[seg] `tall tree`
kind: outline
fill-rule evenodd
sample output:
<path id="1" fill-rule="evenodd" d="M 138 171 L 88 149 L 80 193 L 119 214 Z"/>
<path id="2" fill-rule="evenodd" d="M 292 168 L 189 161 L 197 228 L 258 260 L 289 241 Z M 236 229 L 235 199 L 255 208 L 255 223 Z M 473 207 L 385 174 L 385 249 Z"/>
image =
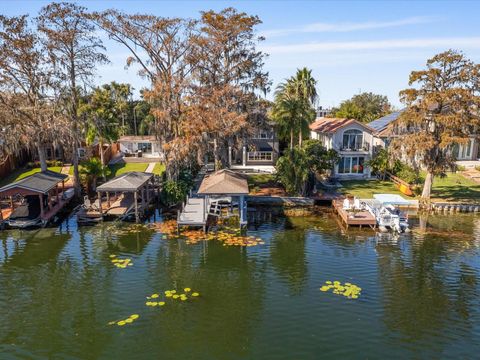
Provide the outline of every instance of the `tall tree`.
<path id="1" fill-rule="evenodd" d="M 185 112 L 184 98 L 190 87 L 189 77 L 191 70 L 191 62 L 186 60 L 191 48 L 190 41 L 192 32 L 195 26 L 195 21 L 176 18 L 167 18 L 146 14 L 129 15 L 113 9 L 91 15 L 92 20 L 108 34 L 110 38 L 126 47 L 132 53 L 126 60 L 127 66 L 137 66 L 139 70 L 139 75 L 146 78 L 150 81 L 150 88 L 143 91 L 144 99 L 149 102 L 154 120 L 152 129 L 158 140 L 165 145 L 180 135 L 180 123 Z M 171 168 L 175 168 L 175 156 L 177 152 L 170 146 L 164 146 L 164 153 L 167 164 L 167 176 L 174 177 L 179 174 Z"/>
<path id="2" fill-rule="evenodd" d="M 393 109 L 387 97 L 382 95 L 378 95 L 371 92 L 363 92 L 363 93 L 355 95 L 350 99 L 342 102 L 338 109 L 334 109 L 333 112 L 336 117 L 355 119 L 361 122 L 370 122 L 389 113 Z"/>
<path id="3" fill-rule="evenodd" d="M 121 86 L 126 84 L 111 83 L 95 88 L 91 94 L 87 99 L 85 103 L 81 104 L 78 111 L 85 116 L 87 120 L 84 125 L 86 129 L 86 141 L 87 145 L 91 145 L 96 141 L 98 141 L 101 165 L 105 166 L 104 152 L 103 148 L 105 144 L 110 144 L 117 141 L 122 130 L 121 122 L 122 122 L 125 109 L 125 104 L 124 97 L 118 95 L 117 89 L 127 89 L 129 86 Z M 106 179 L 105 172 L 102 176 L 105 181 Z"/>
<path id="4" fill-rule="evenodd" d="M 55 102 L 52 93 L 52 69 L 49 65 L 45 55 L 45 49 L 28 17 L 25 15 L 17 17 L 8 17 L 0 16 L 0 102 L 4 115 L 0 121 L 0 127 L 3 131 L 0 145 L 6 153 L 15 152 L 25 147 L 33 148 L 37 151 L 42 171 L 47 170 L 45 146 L 63 138 L 61 134 L 65 132 L 61 117 L 54 117 Z"/>
<path id="5" fill-rule="evenodd" d="M 418 161 L 427 173 L 422 194 L 423 203 L 429 203 L 434 176 L 444 176 L 446 171 L 454 167 L 455 157 L 453 151 L 455 145 L 465 143 L 470 135 L 478 131 L 480 123 L 480 114 L 478 110 L 480 106 L 480 64 L 476 64 L 467 58 L 461 53 L 453 50 L 449 50 L 433 57 L 427 61 L 426 70 L 414 71 L 410 74 L 409 85 L 416 85 L 400 92 L 401 101 L 408 107 L 400 117 L 396 124 L 396 131 L 399 136 L 392 142 L 392 148 L 399 157 L 406 155 L 412 161 Z"/>
<path id="6" fill-rule="evenodd" d="M 283 83 L 278 86 L 275 95 L 275 102 L 272 113 L 274 119 L 279 123 L 281 131 L 285 137 L 288 132 L 290 135 L 290 149 L 293 149 L 294 143 L 293 138 L 296 133 L 298 136 L 298 143 L 301 148 L 304 136 L 308 133 L 308 126 L 315 118 L 315 114 L 314 105 L 318 97 L 316 89 L 316 81 L 313 77 L 310 70 L 306 68 L 302 68 L 297 70 L 296 74 Z"/>
<path id="7" fill-rule="evenodd" d="M 262 22 L 258 17 L 239 12 L 233 8 L 227 8 L 219 12 L 210 11 L 201 13 L 201 18 L 191 40 L 192 50 L 189 57 L 193 70 L 193 94 L 190 98 L 194 102 L 192 110 L 200 120 L 206 111 L 212 123 L 198 129 L 198 133 L 204 132 L 209 135 L 207 139 L 213 143 L 213 150 L 216 167 L 224 166 L 226 162 L 226 148 L 233 145 L 236 134 L 249 129 L 249 115 L 258 110 L 258 95 L 266 93 L 270 85 L 267 72 L 263 70 L 265 54 L 257 50 L 257 44 L 264 39 L 256 35 L 255 27 Z"/>
<path id="8" fill-rule="evenodd" d="M 81 188 L 79 176 L 78 157 L 78 148 L 82 139 L 80 132 L 80 119 L 79 115 L 80 87 L 89 86 L 98 64 L 109 62 L 103 52 L 105 50 L 100 39 L 95 33 L 95 27 L 87 17 L 86 9 L 73 3 L 62 2 L 58 3 L 53 2 L 42 8 L 38 18 L 39 28 L 45 37 L 50 60 L 54 66 L 59 85 L 59 91 L 63 94 L 65 114 L 70 121 L 73 139 L 72 144 L 72 157 L 74 170 L 73 179 L 76 196 L 80 195 Z"/>

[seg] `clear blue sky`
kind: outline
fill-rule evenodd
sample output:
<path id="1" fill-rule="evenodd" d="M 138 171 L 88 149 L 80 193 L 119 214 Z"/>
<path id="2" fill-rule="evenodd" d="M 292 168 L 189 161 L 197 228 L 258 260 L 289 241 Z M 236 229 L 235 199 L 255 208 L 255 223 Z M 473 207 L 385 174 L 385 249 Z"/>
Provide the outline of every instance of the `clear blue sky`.
<path id="1" fill-rule="evenodd" d="M 398 91 L 408 86 L 408 76 L 411 70 L 422 68 L 428 58 L 437 53 L 450 48 L 462 50 L 474 61 L 480 62 L 480 28 L 479 23 L 480 3 L 472 1 L 373 1 L 369 2 L 353 1 L 220 1 L 78 1 L 93 11 L 114 7 L 130 13 L 138 12 L 149 13 L 161 16 L 196 17 L 201 10 L 219 10 L 228 6 L 259 16 L 263 22 L 257 30 L 267 38 L 260 47 L 270 55 L 265 64 L 274 86 L 294 73 L 296 68 L 306 66 L 312 69 L 318 84 L 321 105 L 333 106 L 361 91 L 369 91 L 387 95 L 394 105 L 399 106 Z M 132 69 L 125 71 L 124 66 L 128 52 L 118 45 L 107 40 L 105 44 L 112 64 L 98 68 L 98 84 L 111 81 L 130 82 L 138 89 L 145 85 Z M 33 15 L 48 1 L 12 1 L 2 0 L 0 13 L 7 15 L 26 13 Z"/>

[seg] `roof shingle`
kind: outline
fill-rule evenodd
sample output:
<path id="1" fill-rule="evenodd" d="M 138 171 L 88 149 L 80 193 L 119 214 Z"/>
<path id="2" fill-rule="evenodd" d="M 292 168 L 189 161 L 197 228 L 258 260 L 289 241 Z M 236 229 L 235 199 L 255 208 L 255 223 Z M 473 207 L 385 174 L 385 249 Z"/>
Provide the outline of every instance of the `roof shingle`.
<path id="1" fill-rule="evenodd" d="M 216 172 L 212 174 L 205 176 L 198 190 L 198 194 L 213 195 L 220 195 L 225 194 L 238 195 L 249 194 L 248 183 L 246 177 L 238 173 L 236 173 L 230 170 L 225 169 Z"/>

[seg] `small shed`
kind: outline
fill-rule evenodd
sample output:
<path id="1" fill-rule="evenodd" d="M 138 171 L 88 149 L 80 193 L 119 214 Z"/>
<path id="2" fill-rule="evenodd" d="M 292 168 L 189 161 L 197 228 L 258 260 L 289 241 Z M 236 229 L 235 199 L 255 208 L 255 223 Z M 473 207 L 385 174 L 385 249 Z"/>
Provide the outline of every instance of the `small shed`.
<path id="1" fill-rule="evenodd" d="M 154 174 L 142 172 L 128 172 L 118 176 L 111 180 L 97 187 L 97 191 L 99 202 L 99 209 L 102 216 L 103 216 L 102 193 L 106 194 L 107 207 L 106 211 L 116 208 L 119 211 L 109 213 L 113 215 L 124 215 L 129 209 L 133 203 L 135 211 L 135 218 L 138 223 L 139 219 L 139 194 L 141 199 L 141 204 L 142 210 L 151 201 L 154 188 L 153 179 L 154 181 Z M 111 195 L 116 193 L 127 194 L 133 194 L 133 199 L 125 197 L 125 198 L 117 200 L 118 204 L 111 204 Z"/>

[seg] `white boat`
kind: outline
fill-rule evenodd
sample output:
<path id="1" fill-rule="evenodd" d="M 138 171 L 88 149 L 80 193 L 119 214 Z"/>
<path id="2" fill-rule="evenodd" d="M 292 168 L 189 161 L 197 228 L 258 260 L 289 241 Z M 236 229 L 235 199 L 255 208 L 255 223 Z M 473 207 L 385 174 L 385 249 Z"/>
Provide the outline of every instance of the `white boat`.
<path id="1" fill-rule="evenodd" d="M 374 194 L 374 200 L 365 201 L 365 204 L 368 210 L 375 216 L 379 229 L 385 232 L 389 230 L 399 233 L 408 232 L 410 231 L 409 227 L 408 214 L 400 210 L 400 206 L 405 207 L 411 207 L 418 206 L 418 202 L 414 200 L 407 200 L 399 195 L 393 194 Z"/>

